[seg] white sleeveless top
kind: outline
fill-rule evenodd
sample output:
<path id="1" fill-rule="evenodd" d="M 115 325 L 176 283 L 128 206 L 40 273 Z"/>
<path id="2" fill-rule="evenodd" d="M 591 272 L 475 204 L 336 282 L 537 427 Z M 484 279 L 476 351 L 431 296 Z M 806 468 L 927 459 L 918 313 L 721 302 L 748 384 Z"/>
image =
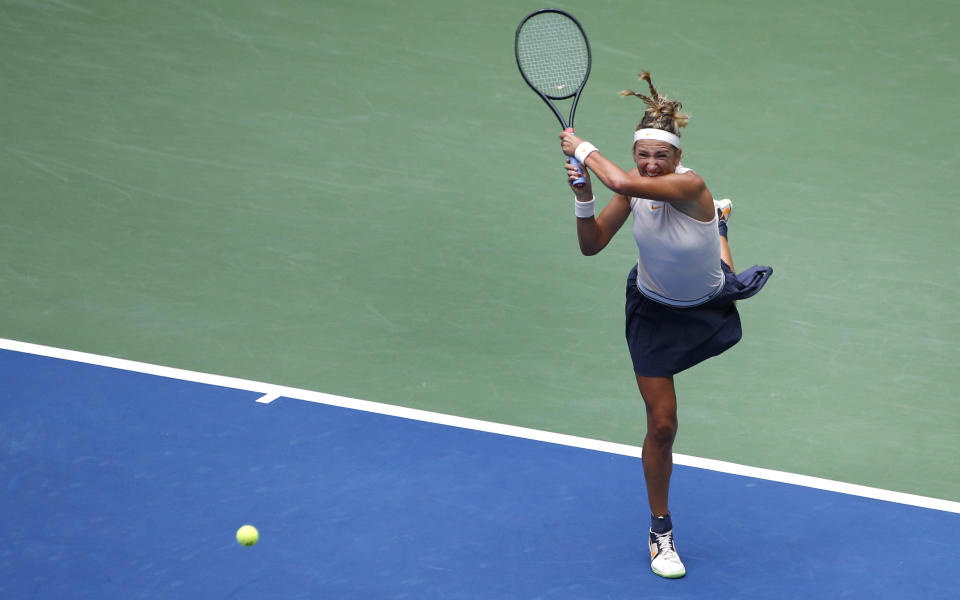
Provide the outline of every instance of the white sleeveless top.
<path id="1" fill-rule="evenodd" d="M 670 306 L 690 307 L 705 303 L 721 290 L 724 284 L 724 275 L 721 267 L 719 230 L 716 216 L 709 222 L 698 221 L 674 208 L 671 203 L 631 197 L 630 204 L 633 215 L 633 232 L 639 251 L 637 286 L 640 292 L 651 299 Z M 676 174 L 691 172 L 688 168 L 678 165 Z"/>

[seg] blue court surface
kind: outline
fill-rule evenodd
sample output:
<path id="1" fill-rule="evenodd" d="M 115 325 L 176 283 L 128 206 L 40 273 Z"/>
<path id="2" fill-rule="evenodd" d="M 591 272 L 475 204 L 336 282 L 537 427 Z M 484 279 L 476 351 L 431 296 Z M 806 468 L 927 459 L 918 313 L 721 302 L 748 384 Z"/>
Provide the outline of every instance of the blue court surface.
<path id="1" fill-rule="evenodd" d="M 4 598 L 246 598 L 415 599 L 960 598 L 960 514 L 684 466 L 676 466 L 672 496 L 678 547 L 689 571 L 684 580 L 666 581 L 650 573 L 645 539 L 648 517 L 639 458 L 282 397 L 267 403 L 262 393 L 0 349 L 3 398 L 0 425 L 1 506 L 0 595 Z M 262 538 L 254 548 L 239 547 L 233 534 L 244 522 L 257 525 Z"/>

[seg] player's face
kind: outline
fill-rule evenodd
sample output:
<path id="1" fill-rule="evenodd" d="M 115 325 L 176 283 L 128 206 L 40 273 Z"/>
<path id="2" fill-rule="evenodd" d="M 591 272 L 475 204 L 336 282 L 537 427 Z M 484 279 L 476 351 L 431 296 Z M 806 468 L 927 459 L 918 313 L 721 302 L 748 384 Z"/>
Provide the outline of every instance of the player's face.
<path id="1" fill-rule="evenodd" d="M 641 175 L 651 177 L 675 172 L 676 167 L 679 163 L 681 152 L 669 143 L 657 140 L 638 140 L 634 146 L 634 159 Z"/>

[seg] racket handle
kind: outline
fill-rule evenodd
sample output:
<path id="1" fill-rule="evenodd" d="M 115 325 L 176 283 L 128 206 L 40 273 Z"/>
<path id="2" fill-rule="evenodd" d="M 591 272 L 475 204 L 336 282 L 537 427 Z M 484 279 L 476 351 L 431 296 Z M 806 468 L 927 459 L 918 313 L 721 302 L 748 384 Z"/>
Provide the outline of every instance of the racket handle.
<path id="1" fill-rule="evenodd" d="M 575 186 L 580 187 L 584 185 L 586 181 L 585 177 L 583 174 L 583 167 L 581 163 L 573 156 L 568 156 L 569 160 L 572 165 L 581 173 L 580 177 L 579 177 L 571 182 L 571 185 Z M 573 133 L 575 129 L 567 127 L 563 132 L 569 133 Z"/>

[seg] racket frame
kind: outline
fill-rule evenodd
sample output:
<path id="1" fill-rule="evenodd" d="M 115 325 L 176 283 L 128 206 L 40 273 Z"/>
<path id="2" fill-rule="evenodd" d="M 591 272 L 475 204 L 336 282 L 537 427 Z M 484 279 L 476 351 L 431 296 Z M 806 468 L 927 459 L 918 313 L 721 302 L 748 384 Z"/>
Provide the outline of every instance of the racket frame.
<path id="1" fill-rule="evenodd" d="M 589 77 L 592 65 L 592 53 L 589 41 L 581 24 L 574 16 L 563 10 L 550 8 L 536 10 L 525 16 L 518 26 L 515 35 L 515 57 L 519 71 L 524 80 L 550 108 L 557 118 L 565 132 L 574 132 L 573 126 L 576 108 L 582 91 Z M 587 66 L 583 79 L 574 91 L 565 95 L 558 95 L 546 94 L 540 90 L 529 80 L 520 63 L 519 48 L 519 42 L 520 34 L 527 21 L 536 16 L 545 13 L 554 13 L 564 16 L 574 23 L 581 33 L 587 52 Z M 573 98 L 567 120 L 565 120 L 558 107 L 554 104 L 552 100 L 565 100 Z M 572 156 L 568 159 L 583 174 L 583 169 L 579 161 Z M 582 186 L 585 182 L 585 177 L 581 177 L 571 182 L 573 185 Z"/>
<path id="2" fill-rule="evenodd" d="M 547 8 L 533 11 L 524 18 L 517 28 L 515 36 L 515 57 L 519 71 L 524 80 L 547 104 L 555 114 L 563 129 L 573 129 L 573 125 L 576 107 L 581 93 L 589 77 L 592 65 L 592 54 L 589 42 L 581 23 L 569 13 L 559 9 Z M 545 13 L 554 13 L 559 14 L 571 20 L 581 32 L 587 51 L 587 68 L 583 79 L 575 90 L 565 95 L 548 95 L 539 90 L 527 77 L 520 64 L 519 49 L 518 45 L 520 33 L 525 23 L 533 17 Z M 566 121 L 557 106 L 553 104 L 553 100 L 564 100 L 574 98 Z"/>

